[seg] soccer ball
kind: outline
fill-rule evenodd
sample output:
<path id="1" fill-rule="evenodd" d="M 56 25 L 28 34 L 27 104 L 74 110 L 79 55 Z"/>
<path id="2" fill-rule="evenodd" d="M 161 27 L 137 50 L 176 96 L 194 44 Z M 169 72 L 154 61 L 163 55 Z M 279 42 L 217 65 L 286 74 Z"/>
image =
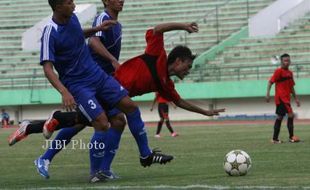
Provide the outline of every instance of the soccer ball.
<path id="1" fill-rule="evenodd" d="M 241 176 L 246 175 L 249 170 L 250 169 L 252 164 L 250 156 L 245 152 L 241 150 L 233 150 L 226 154 L 226 155 L 224 159 L 224 165 L 223 165 L 225 172 L 231 176 Z"/>

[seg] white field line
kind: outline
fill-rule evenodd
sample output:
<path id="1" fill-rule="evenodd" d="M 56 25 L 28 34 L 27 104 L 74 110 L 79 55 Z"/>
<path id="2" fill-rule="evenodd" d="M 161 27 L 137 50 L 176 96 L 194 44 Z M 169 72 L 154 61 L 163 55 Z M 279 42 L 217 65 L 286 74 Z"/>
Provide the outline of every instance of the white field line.
<path id="1" fill-rule="evenodd" d="M 148 186 L 107 186 L 109 185 L 95 186 L 91 187 L 91 184 L 90 186 L 80 187 L 60 187 L 54 186 L 56 187 L 29 188 L 25 188 L 25 189 L 30 190 L 74 190 L 93 189 L 166 189 L 196 189 L 212 189 L 216 190 L 237 189 L 251 189 L 272 190 L 279 190 L 277 189 L 286 190 L 301 189 L 306 190 L 310 190 L 310 186 L 306 187 L 298 186 L 250 186 L 230 186 L 210 185 L 204 185 L 196 184 L 198 185 L 177 186 L 164 185 Z"/>

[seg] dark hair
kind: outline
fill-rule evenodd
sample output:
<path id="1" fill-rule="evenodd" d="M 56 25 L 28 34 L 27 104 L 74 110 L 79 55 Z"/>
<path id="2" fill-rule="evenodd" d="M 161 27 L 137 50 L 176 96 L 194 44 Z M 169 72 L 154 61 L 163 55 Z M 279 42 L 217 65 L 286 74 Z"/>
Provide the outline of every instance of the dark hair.
<path id="1" fill-rule="evenodd" d="M 105 9 L 107 5 L 106 4 L 106 0 L 102 0 L 104 7 Z"/>
<path id="2" fill-rule="evenodd" d="M 190 60 L 194 60 L 196 57 L 196 55 L 193 55 L 191 51 L 188 47 L 180 45 L 172 49 L 173 50 L 169 53 L 168 58 L 168 62 L 167 60 L 168 65 L 172 64 L 177 58 L 179 58 L 184 61 L 185 60 L 189 59 Z"/>
<path id="3" fill-rule="evenodd" d="M 62 4 L 64 0 L 48 0 L 48 2 L 51 7 L 54 12 L 55 10 L 57 5 Z"/>
<path id="4" fill-rule="evenodd" d="M 289 57 L 290 57 L 290 55 L 286 53 L 280 56 L 281 61 L 284 59 L 282 58 Z"/>

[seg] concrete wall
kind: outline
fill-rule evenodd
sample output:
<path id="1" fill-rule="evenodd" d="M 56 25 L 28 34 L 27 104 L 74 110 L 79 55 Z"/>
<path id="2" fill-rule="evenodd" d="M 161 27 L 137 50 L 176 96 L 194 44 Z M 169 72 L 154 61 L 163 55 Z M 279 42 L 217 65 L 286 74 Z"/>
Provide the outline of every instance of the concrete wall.
<path id="1" fill-rule="evenodd" d="M 267 104 L 263 98 L 237 98 L 233 99 L 225 99 L 213 101 L 211 100 L 197 100 L 189 101 L 203 108 L 208 109 L 213 106 L 215 108 L 226 108 L 226 112 L 220 115 L 224 116 L 228 114 L 228 116 L 244 114 L 253 115 L 274 114 L 275 110 L 275 106 L 273 101 Z M 43 106 L 40 105 L 36 106 L 22 106 L 0 107 L 5 108 L 7 112 L 11 115 L 11 119 L 16 121 L 26 119 L 46 119 L 52 110 L 61 108 L 61 105 L 45 105 Z M 211 118 L 198 114 L 189 112 L 180 108 L 175 109 L 170 105 L 170 115 L 171 120 L 177 121 L 188 120 L 202 120 L 209 119 Z M 298 109 L 293 101 L 292 106 L 294 111 L 299 119 L 310 119 L 310 96 L 300 96 L 301 105 Z M 152 102 L 148 101 L 143 102 L 137 102 L 141 110 L 143 120 L 148 121 L 157 121 L 159 118 L 157 110 L 157 106 L 151 113 L 150 108 Z"/>
<path id="2" fill-rule="evenodd" d="M 32 27 L 25 31 L 22 35 L 22 46 L 23 50 L 31 51 L 35 51 L 40 50 L 41 42 L 41 38 L 43 30 L 47 22 L 51 19 L 52 15 L 42 19 L 41 21 L 37 23 Z M 96 14 L 97 10 L 96 5 L 92 4 L 79 4 L 81 5 L 77 5 L 75 9 L 75 13 L 78 17 L 81 24 L 85 23 L 89 20 L 92 20 Z"/>
<path id="3" fill-rule="evenodd" d="M 280 16 L 280 17 L 278 20 L 278 25 L 280 29 L 281 30 L 286 27 L 291 23 L 295 21 L 297 19 L 301 18 L 310 11 L 310 0 L 305 0 L 298 5 L 294 7 L 294 8 Z"/>
<path id="4" fill-rule="evenodd" d="M 35 120 L 46 119 L 51 112 L 52 110 L 60 108 L 60 106 L 56 105 L 47 105 L 29 106 L 26 105 L 22 106 L 4 106 L 0 108 L 2 109 L 3 107 L 10 116 L 10 120 L 14 120 L 15 124 L 19 121 L 26 119 L 33 120 Z"/>
<path id="5" fill-rule="evenodd" d="M 229 115 L 237 115 L 242 114 L 253 115 L 274 114 L 275 112 L 275 105 L 273 100 L 273 98 L 271 102 L 267 103 L 265 102 L 264 98 L 248 98 L 246 99 L 232 99 L 222 100 L 218 102 L 217 106 L 220 107 L 225 107 L 226 111 L 224 115 L 226 114 Z M 310 105 L 310 96 L 301 96 L 299 98 L 301 102 L 301 107 L 297 107 L 294 101 L 291 102 L 293 109 L 299 119 L 310 119 L 310 113 L 309 109 Z"/>
<path id="6" fill-rule="evenodd" d="M 278 20 L 280 16 L 292 9 L 299 4 L 304 1 L 304 0 L 277 0 L 277 1 L 273 3 L 269 6 L 262 10 L 258 13 L 249 19 L 249 37 L 269 36 L 273 36 L 277 34 L 280 30 Z"/>

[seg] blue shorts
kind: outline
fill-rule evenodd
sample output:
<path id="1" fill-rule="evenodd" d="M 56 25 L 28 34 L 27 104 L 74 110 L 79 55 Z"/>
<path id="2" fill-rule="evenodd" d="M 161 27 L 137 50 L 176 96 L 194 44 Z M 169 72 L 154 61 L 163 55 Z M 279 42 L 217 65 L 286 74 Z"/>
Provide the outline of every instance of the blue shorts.
<path id="1" fill-rule="evenodd" d="M 102 113 L 106 110 L 108 116 L 116 115 L 116 114 L 121 112 L 115 108 L 115 107 L 120 100 L 128 95 L 128 91 L 124 88 L 112 77 L 110 76 L 102 79 L 91 84 L 84 84 L 82 83 L 78 85 L 70 86 L 70 91 L 74 97 L 77 104 L 79 108 L 83 114 L 90 122 L 94 120 Z M 105 102 L 105 106 L 103 109 L 102 103 Z"/>

